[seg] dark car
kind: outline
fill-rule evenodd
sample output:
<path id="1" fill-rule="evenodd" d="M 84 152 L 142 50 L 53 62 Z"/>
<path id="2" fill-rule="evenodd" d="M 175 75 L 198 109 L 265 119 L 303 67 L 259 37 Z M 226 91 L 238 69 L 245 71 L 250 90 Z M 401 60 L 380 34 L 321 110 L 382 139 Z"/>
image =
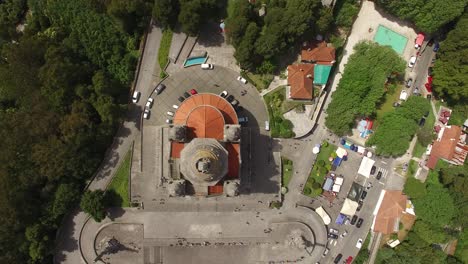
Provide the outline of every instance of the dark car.
<path id="1" fill-rule="evenodd" d="M 337 239 L 338 239 L 338 235 L 337 234 L 329 233 L 328 236 L 328 238 Z"/>
<path id="2" fill-rule="evenodd" d="M 363 223 L 363 219 L 361 218 L 359 218 L 357 222 L 356 227 L 359 228 L 361 227 Z"/>
<path id="3" fill-rule="evenodd" d="M 379 180 L 380 180 L 382 176 L 382 172 L 380 170 L 377 174 L 376 179 Z"/>
<path id="4" fill-rule="evenodd" d="M 433 76 L 433 69 L 434 68 L 430 67 L 428 69 L 428 74 L 429 76 Z"/>
<path id="5" fill-rule="evenodd" d="M 339 254 L 335 257 L 334 262 L 335 264 L 339 263 L 342 257 L 342 254 Z"/>
<path id="6" fill-rule="evenodd" d="M 352 218 L 350 223 L 352 224 L 350 225 L 354 225 L 356 222 L 358 218 L 357 214 L 356 216 L 355 214 Z"/>
<path id="7" fill-rule="evenodd" d="M 425 125 L 426 119 L 425 117 L 422 117 L 419 122 L 419 126 L 422 127 Z"/>
<path id="8" fill-rule="evenodd" d="M 436 52 L 439 50 L 439 44 L 437 41 L 434 46 L 433 51 Z"/>
<path id="9" fill-rule="evenodd" d="M 183 94 L 185 98 L 189 98 L 191 96 L 188 92 L 184 92 L 184 94 Z"/>
<path id="10" fill-rule="evenodd" d="M 414 79 L 410 78 L 406 81 L 406 84 L 405 84 L 407 88 L 411 87 L 413 80 Z"/>
<path id="11" fill-rule="evenodd" d="M 364 200 L 365 199 L 367 195 L 367 191 L 363 191 L 361 194 L 361 200 Z"/>
<path id="12" fill-rule="evenodd" d="M 232 102 L 234 100 L 234 96 L 230 95 L 226 97 L 226 99 L 228 102 Z"/>
<path id="13" fill-rule="evenodd" d="M 186 99 L 184 97 L 180 96 L 178 99 L 179 102 L 182 102 Z"/>
<path id="14" fill-rule="evenodd" d="M 376 170 L 376 166 L 373 166 L 371 169 L 370 174 L 373 175 L 374 174 Z"/>
<path id="15" fill-rule="evenodd" d="M 158 94 L 159 94 L 167 87 L 163 84 L 161 83 L 157 85 L 155 89 L 155 93 Z"/>
<path id="16" fill-rule="evenodd" d="M 234 107 L 236 112 L 237 113 L 242 112 L 244 108 L 242 106 L 238 105 Z"/>
<path id="17" fill-rule="evenodd" d="M 358 204 L 357 211 L 360 211 L 363 205 L 363 201 L 359 201 Z"/>

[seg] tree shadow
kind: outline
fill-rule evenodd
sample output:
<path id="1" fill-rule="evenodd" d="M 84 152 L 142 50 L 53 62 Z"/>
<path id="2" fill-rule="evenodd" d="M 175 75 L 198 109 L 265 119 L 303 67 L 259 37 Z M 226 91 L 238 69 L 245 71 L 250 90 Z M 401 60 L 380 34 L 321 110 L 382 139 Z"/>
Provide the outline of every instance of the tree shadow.
<path id="1" fill-rule="evenodd" d="M 121 207 L 110 207 L 112 208 L 108 208 L 107 212 L 107 216 L 113 221 L 115 221 L 116 218 L 120 218 L 121 217 L 125 214 L 125 210 Z"/>
<path id="2" fill-rule="evenodd" d="M 80 211 L 77 207 L 68 215 L 67 215 L 63 222 L 60 230 L 56 240 L 56 245 L 54 259 L 54 263 L 62 263 L 68 260 L 65 252 L 74 252 L 78 250 L 78 242 L 73 236 L 77 228 L 76 224 L 73 220 L 76 218 Z"/>
<path id="3" fill-rule="evenodd" d="M 207 47 L 213 47 L 217 46 L 218 47 L 222 45 L 225 41 L 225 36 L 221 33 L 219 25 L 219 23 L 213 22 L 208 22 L 201 28 L 197 42 L 201 45 Z"/>

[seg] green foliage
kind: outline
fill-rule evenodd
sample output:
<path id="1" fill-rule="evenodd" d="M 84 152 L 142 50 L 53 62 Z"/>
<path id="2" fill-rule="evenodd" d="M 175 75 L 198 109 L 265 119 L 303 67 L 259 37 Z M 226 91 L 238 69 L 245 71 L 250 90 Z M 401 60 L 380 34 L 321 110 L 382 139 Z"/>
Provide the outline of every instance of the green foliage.
<path id="1" fill-rule="evenodd" d="M 315 189 L 316 190 L 321 188 L 321 184 L 317 182 L 314 182 L 312 186 L 314 190 Z"/>
<path id="2" fill-rule="evenodd" d="M 75 206 L 79 199 L 81 195 L 80 191 L 76 185 L 72 184 L 60 184 L 55 192 L 55 196 L 53 202 L 52 209 L 53 215 L 56 219 L 60 219 L 60 217 L 64 215 L 69 209 Z"/>
<path id="3" fill-rule="evenodd" d="M 244 35 L 238 46 L 235 51 L 234 56 L 240 65 L 244 69 L 253 70 L 255 65 L 254 59 L 252 58 L 256 56 L 254 48 L 254 44 L 259 33 L 259 29 L 255 23 L 251 22 L 247 27 Z"/>
<path id="4" fill-rule="evenodd" d="M 113 199 L 112 195 L 109 199 L 109 205 L 116 207 L 130 207 L 129 196 L 129 183 L 130 171 L 131 159 L 132 155 L 130 150 L 126 155 L 124 159 L 117 170 L 108 188 L 108 192 L 113 190 L 117 196 Z"/>
<path id="5" fill-rule="evenodd" d="M 106 215 L 105 208 L 106 206 L 105 195 L 104 191 L 100 190 L 96 190 L 94 191 L 86 191 L 83 196 L 80 202 L 80 206 L 82 210 L 91 216 L 94 220 L 98 222 L 102 221 L 105 217 Z"/>
<path id="6" fill-rule="evenodd" d="M 16 29 L 16 25 L 20 22 L 26 11 L 26 0 L 4 0 L 6 1 L 1 1 L 0 6 L 0 43 L 9 40 L 17 36 Z"/>
<path id="7" fill-rule="evenodd" d="M 175 25 L 177 21 L 178 11 L 179 13 L 178 1 L 168 0 L 157 0 L 154 4 L 152 12 L 152 16 L 156 23 L 164 29 L 173 28 L 174 28 Z"/>
<path id="8" fill-rule="evenodd" d="M 332 100 L 327 110 L 326 126 L 336 134 L 340 136 L 349 132 L 355 121 L 355 118 L 359 116 L 369 116 L 375 114 L 375 109 L 380 103 L 385 91 L 384 84 L 388 75 L 394 72 L 403 72 L 405 63 L 394 50 L 388 47 L 380 46 L 378 44 L 369 42 L 361 42 L 354 47 L 355 52 L 350 57 L 344 73 L 336 90 L 332 95 Z"/>
<path id="9" fill-rule="evenodd" d="M 158 62 L 162 71 L 164 71 L 169 59 L 168 57 L 169 55 L 173 32 L 169 29 L 167 29 L 163 31 L 163 32 L 158 53 Z"/>
<path id="10" fill-rule="evenodd" d="M 324 34 L 328 34 L 333 25 L 333 19 L 334 21 L 333 14 L 333 10 L 330 8 L 325 7 L 320 10 L 319 18 L 316 23 L 317 29 L 319 33 Z"/>
<path id="11" fill-rule="evenodd" d="M 188 0 L 178 0 L 180 7 L 180 12 L 178 16 L 178 21 L 180 24 L 183 32 L 193 36 L 197 34 L 202 24 L 207 21 L 208 18 L 213 17 L 217 14 L 217 5 L 216 0 L 194 0 L 196 1 Z"/>
<path id="12" fill-rule="evenodd" d="M 412 199 L 417 199 L 425 196 L 426 194 L 426 184 L 418 180 L 413 177 L 408 177 L 404 187 L 404 193 L 410 197 Z"/>
<path id="13" fill-rule="evenodd" d="M 399 17 L 399 18 L 409 20 L 415 23 L 419 29 L 427 33 L 434 33 L 448 23 L 454 20 L 462 14 L 467 2 L 466 0 L 457 0 L 441 2 L 436 0 L 407 0 L 395 1 L 377 0 L 376 3 L 387 11 Z"/>
<path id="14" fill-rule="evenodd" d="M 267 106 L 269 112 L 270 120 L 271 136 L 276 137 L 289 138 L 294 136 L 294 132 L 292 131 L 293 125 L 289 120 L 283 118 L 283 112 L 281 111 L 281 107 L 285 99 L 285 88 L 280 88 L 275 91 L 268 94 L 264 96 L 265 102 Z"/>
<path id="15" fill-rule="evenodd" d="M 413 227 L 413 231 L 422 239 L 427 243 L 429 244 L 436 243 L 443 243 L 447 241 L 448 236 L 445 232 L 442 227 L 436 226 L 434 226 L 424 221 L 420 220 L 419 220 L 417 221 L 416 221 Z"/>
<path id="16" fill-rule="evenodd" d="M 427 187 L 427 194 L 424 196 L 414 201 L 414 204 L 416 209 L 416 213 L 420 219 L 434 226 L 442 227 L 451 221 L 455 213 L 455 209 L 453 200 L 448 191 L 448 190 L 439 185 L 429 184 Z"/>
<path id="17" fill-rule="evenodd" d="M 440 49 L 438 53 L 438 59 L 435 61 L 433 74 L 435 75 L 434 82 L 434 92 L 439 96 L 444 98 L 452 105 L 456 105 L 458 104 L 466 106 L 466 102 L 468 101 L 468 65 L 465 58 L 468 56 L 468 48 L 466 44 L 468 37 L 468 13 L 465 13 L 460 19 L 453 30 L 448 33 L 447 37 L 440 45 Z M 466 120 L 466 114 L 461 118 Z"/>
<path id="18" fill-rule="evenodd" d="M 293 162 L 290 160 L 282 157 L 282 186 L 287 187 L 291 179 L 293 172 Z"/>
<path id="19" fill-rule="evenodd" d="M 305 195 L 310 195 L 312 193 L 312 189 L 308 187 L 305 187 L 303 193 Z"/>
<path id="20" fill-rule="evenodd" d="M 399 107 L 393 111 L 384 115 L 381 123 L 365 144 L 371 146 L 376 145 L 376 152 L 378 155 L 393 156 L 398 156 L 404 154 L 408 148 L 412 138 L 418 129 L 418 123 L 420 119 L 426 112 L 430 110 L 430 104 L 426 99 L 416 96 L 412 96 Z"/>
<path id="21" fill-rule="evenodd" d="M 355 17 L 356 17 L 359 12 L 359 5 L 354 4 L 356 3 L 345 2 L 341 8 L 340 8 L 338 13 L 336 17 L 336 23 L 338 26 L 343 27 L 349 30 L 351 27 Z"/>

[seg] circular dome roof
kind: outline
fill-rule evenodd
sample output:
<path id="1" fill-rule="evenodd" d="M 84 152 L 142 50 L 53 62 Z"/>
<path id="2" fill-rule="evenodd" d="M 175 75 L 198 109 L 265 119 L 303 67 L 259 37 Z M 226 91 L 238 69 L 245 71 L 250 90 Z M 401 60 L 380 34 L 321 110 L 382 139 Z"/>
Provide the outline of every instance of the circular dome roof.
<path id="1" fill-rule="evenodd" d="M 185 178 L 195 185 L 210 186 L 214 185 L 227 174 L 228 168 L 228 152 L 221 144 L 214 139 L 196 138 L 184 147 L 181 153 L 181 172 Z"/>

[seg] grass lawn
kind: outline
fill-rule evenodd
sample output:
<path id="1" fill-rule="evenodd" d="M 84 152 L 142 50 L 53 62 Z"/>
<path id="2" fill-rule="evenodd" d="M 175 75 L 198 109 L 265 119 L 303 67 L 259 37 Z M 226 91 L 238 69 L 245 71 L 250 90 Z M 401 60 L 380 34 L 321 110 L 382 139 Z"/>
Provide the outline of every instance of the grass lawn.
<path id="1" fill-rule="evenodd" d="M 271 74 L 257 74 L 249 72 L 247 73 L 246 73 L 243 75 L 248 77 L 246 78 L 255 85 L 258 91 L 261 91 L 268 88 L 268 87 L 273 80 L 274 76 Z"/>
<path id="2" fill-rule="evenodd" d="M 425 151 L 426 151 L 426 147 L 421 145 L 421 144 L 418 140 L 413 150 L 412 156 L 414 157 L 421 158 Z"/>
<path id="3" fill-rule="evenodd" d="M 418 168 L 418 163 L 416 161 L 412 160 L 410 160 L 409 163 L 407 175 L 410 176 L 415 176 L 416 172 Z"/>
<path id="4" fill-rule="evenodd" d="M 168 29 L 167 29 L 163 31 L 160 47 L 158 53 L 158 62 L 161 68 L 160 78 L 164 78 L 166 74 L 165 74 L 163 70 L 167 63 L 172 39 L 172 31 Z"/>
<path id="5" fill-rule="evenodd" d="M 293 162 L 290 160 L 282 157 L 282 186 L 284 187 L 288 187 L 288 185 L 293 173 Z"/>
<path id="6" fill-rule="evenodd" d="M 286 90 L 284 86 L 281 86 L 274 91 L 269 93 L 264 96 L 264 99 L 268 109 L 270 122 L 271 134 L 272 137 L 290 138 L 294 136 L 293 128 L 293 124 L 288 120 L 283 117 L 283 107 L 285 100 L 285 94 Z"/>
<path id="7" fill-rule="evenodd" d="M 324 181 L 326 175 L 331 167 L 331 163 L 328 159 L 337 148 L 335 145 L 329 144 L 328 141 L 325 147 L 323 143 L 315 163 L 308 178 L 304 188 L 304 194 L 312 198 L 321 195 L 322 191 L 321 187 Z M 328 166 L 326 172 L 322 169 L 321 169 L 316 165 L 321 162 L 324 162 L 326 168 Z M 314 183 L 320 184 L 320 188 L 313 188 Z"/>
<path id="8" fill-rule="evenodd" d="M 126 155 L 123 161 L 117 170 L 111 183 L 108 188 L 108 190 L 112 190 L 119 195 L 112 199 L 112 205 L 118 207 L 129 207 L 129 198 L 128 189 L 130 168 L 131 158 L 131 149 Z"/>
<path id="9" fill-rule="evenodd" d="M 382 104 L 380 106 L 378 110 L 377 108 L 375 123 L 374 122 L 374 127 L 378 126 L 378 125 L 385 113 L 392 111 L 394 109 L 393 104 L 395 102 L 399 100 L 399 96 L 402 89 L 403 89 L 403 85 L 398 85 L 396 89 L 394 91 L 390 91 L 385 94 L 384 100 Z M 374 130 L 375 132 L 375 127 Z"/>

